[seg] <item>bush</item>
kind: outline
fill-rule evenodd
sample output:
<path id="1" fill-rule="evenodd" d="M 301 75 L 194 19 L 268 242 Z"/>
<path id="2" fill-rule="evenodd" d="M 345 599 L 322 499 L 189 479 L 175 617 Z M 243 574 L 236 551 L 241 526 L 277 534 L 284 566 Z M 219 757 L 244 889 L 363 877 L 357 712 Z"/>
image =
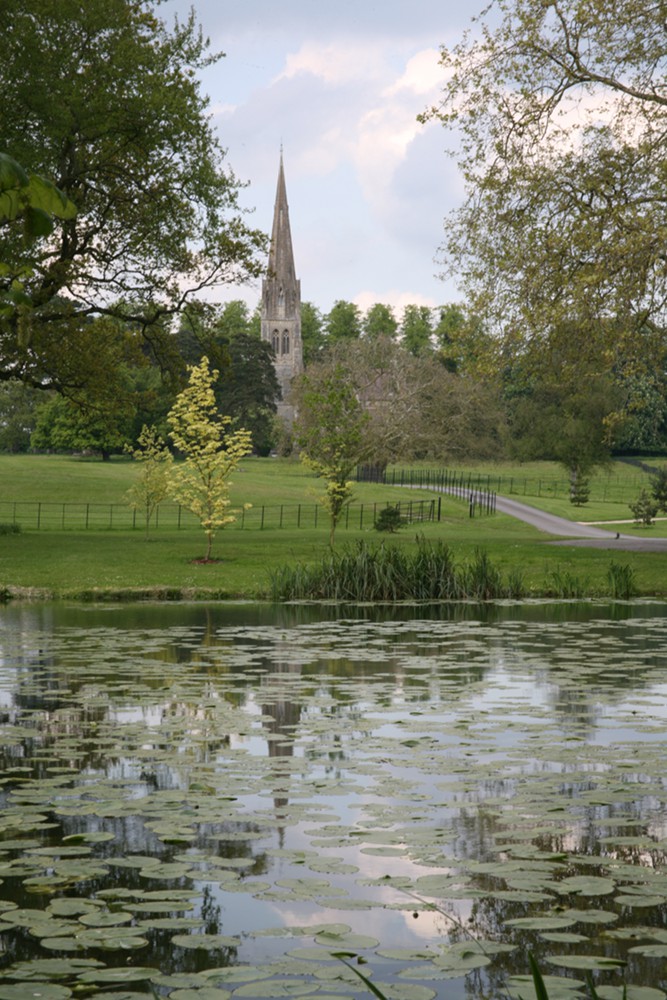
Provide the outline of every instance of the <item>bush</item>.
<path id="1" fill-rule="evenodd" d="M 21 532 L 21 528 L 19 524 L 15 523 L 0 523 L 0 536 L 2 535 L 17 534 Z"/>
<path id="2" fill-rule="evenodd" d="M 659 505 L 657 501 L 651 497 L 646 489 L 642 489 L 634 503 L 630 503 L 629 507 L 637 524 L 642 524 L 645 526 L 651 526 L 655 517 L 659 509 Z"/>
<path id="3" fill-rule="evenodd" d="M 382 509 L 376 517 L 374 523 L 374 527 L 377 531 L 384 532 L 394 533 L 406 524 L 406 519 L 400 514 L 400 504 L 390 505 Z"/>

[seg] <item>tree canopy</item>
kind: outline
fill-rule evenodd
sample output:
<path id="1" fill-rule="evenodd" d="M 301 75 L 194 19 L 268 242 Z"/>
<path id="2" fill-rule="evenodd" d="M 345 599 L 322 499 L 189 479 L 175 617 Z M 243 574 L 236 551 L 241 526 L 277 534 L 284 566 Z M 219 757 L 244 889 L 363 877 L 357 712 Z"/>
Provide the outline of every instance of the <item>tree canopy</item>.
<path id="1" fill-rule="evenodd" d="M 473 310 L 494 314 L 499 323 L 538 336 L 563 321 L 591 322 L 613 318 L 618 322 L 607 330 L 626 342 L 636 340 L 636 354 L 647 364 L 643 333 L 664 325 L 667 300 L 667 216 L 665 135 L 667 130 L 667 48 L 665 44 L 666 0 L 620 0 L 611 8 L 600 0 L 495 0 L 456 47 L 442 49 L 441 61 L 448 77 L 441 103 L 429 112 L 453 129 L 468 193 L 467 201 L 448 223 L 448 238 L 443 248 L 446 267 L 462 279 Z"/>
<path id="2" fill-rule="evenodd" d="M 57 220 L 52 232 L 27 248 L 20 226 L 3 226 L 0 232 L 0 261 L 21 272 L 27 264 L 33 271 L 25 286 L 34 306 L 23 315 L 0 319 L 0 379 L 19 377 L 30 384 L 74 391 L 87 384 L 96 359 L 94 341 L 74 355 L 58 350 L 63 330 L 71 330 L 90 315 L 113 314 L 145 336 L 154 348 L 167 344 L 159 318 L 179 310 L 194 292 L 258 273 L 257 251 L 263 247 L 263 235 L 247 227 L 237 204 L 239 183 L 226 164 L 207 113 L 207 100 L 200 92 L 196 71 L 219 57 L 211 54 L 193 15 L 169 28 L 145 0 L 16 0 L 3 33 L 3 58 L 0 64 L 3 110 L 0 122 L 0 147 L 28 169 L 50 179 L 77 210 L 75 217 Z"/>

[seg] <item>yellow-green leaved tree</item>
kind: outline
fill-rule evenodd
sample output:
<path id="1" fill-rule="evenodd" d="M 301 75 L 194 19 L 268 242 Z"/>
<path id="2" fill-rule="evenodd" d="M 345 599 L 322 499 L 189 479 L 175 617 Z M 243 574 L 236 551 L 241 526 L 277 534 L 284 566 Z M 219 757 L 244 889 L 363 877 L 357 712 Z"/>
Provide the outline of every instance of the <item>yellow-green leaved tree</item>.
<path id="1" fill-rule="evenodd" d="M 213 538 L 217 532 L 236 520 L 236 510 L 232 510 L 229 497 L 230 477 L 242 458 L 251 452 L 251 433 L 244 429 L 231 430 L 232 417 L 218 415 L 213 386 L 220 372 L 210 369 L 208 357 L 203 357 L 199 365 L 189 367 L 189 383 L 178 396 L 167 418 L 171 429 L 170 434 L 175 446 L 184 455 L 184 461 L 175 467 L 172 477 L 173 496 L 198 518 L 207 537 L 207 549 L 204 559 L 210 561 Z"/>
<path id="2" fill-rule="evenodd" d="M 141 470 L 135 482 L 126 494 L 129 505 L 136 510 L 142 510 L 145 518 L 145 531 L 147 539 L 151 520 L 159 504 L 170 494 L 170 472 L 172 465 L 172 457 L 168 448 L 154 427 L 144 425 L 137 441 L 138 447 L 128 449 L 134 460 L 142 463 Z"/>

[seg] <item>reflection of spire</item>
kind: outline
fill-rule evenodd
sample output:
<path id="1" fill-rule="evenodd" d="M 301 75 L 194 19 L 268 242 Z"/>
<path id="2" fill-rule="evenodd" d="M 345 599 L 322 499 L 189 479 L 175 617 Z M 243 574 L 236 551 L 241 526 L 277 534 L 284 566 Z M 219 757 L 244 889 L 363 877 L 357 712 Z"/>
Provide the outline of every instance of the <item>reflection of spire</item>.
<path id="1" fill-rule="evenodd" d="M 271 735 L 267 738 L 268 756 L 275 759 L 293 757 L 294 752 L 294 731 L 300 721 L 302 706 L 286 698 L 276 699 L 262 705 L 263 724 L 266 732 Z M 289 800 L 286 794 L 273 797 L 277 820 L 285 820 Z M 300 675 L 301 667 L 297 664 L 282 664 L 273 662 L 271 666 L 274 672 Z M 288 779 L 288 773 L 280 768 L 272 773 L 273 778 L 283 781 Z M 285 828 L 278 826 L 281 846 L 282 846 Z"/>

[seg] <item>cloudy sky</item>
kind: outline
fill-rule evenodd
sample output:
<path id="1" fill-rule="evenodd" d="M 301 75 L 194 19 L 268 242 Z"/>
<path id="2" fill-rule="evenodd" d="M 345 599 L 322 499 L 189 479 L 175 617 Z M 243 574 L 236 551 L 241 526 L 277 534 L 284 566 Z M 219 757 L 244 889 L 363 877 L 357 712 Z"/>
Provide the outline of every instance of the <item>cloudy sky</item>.
<path id="1" fill-rule="evenodd" d="M 438 46 L 456 41 L 479 6 L 473 0 L 343 0 L 193 0 L 198 19 L 213 48 L 227 53 L 224 59 L 204 72 L 201 81 L 230 164 L 238 177 L 249 182 L 241 203 L 254 210 L 253 225 L 270 232 L 281 144 L 283 149 L 296 266 L 304 298 L 326 312 L 337 299 L 353 300 L 363 309 L 378 301 L 391 304 L 399 312 L 407 302 L 433 306 L 458 298 L 455 286 L 438 279 L 435 257 L 442 238 L 444 214 L 461 200 L 462 189 L 456 166 L 445 154 L 447 136 L 439 124 L 419 125 L 416 116 L 437 99 L 443 77 L 438 62 Z M 160 11 L 165 18 L 189 10 L 190 0 L 166 0 Z M 259 297 L 259 288 L 232 289 L 227 298 L 245 298 L 253 308 Z"/>

